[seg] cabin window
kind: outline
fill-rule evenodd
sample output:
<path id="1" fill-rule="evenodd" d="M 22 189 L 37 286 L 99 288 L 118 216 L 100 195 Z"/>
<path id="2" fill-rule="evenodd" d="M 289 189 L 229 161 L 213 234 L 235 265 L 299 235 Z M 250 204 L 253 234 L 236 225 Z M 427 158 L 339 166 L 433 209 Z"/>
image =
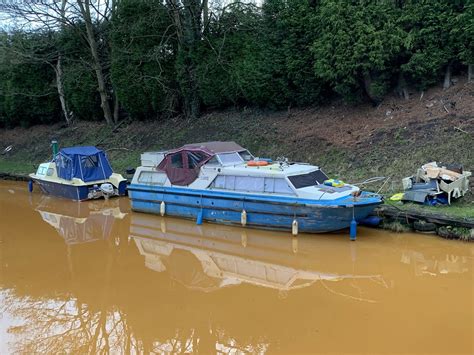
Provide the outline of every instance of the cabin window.
<path id="1" fill-rule="evenodd" d="M 262 177 L 240 176 L 237 176 L 235 180 L 235 190 L 237 191 L 260 192 L 264 192 L 264 178 Z"/>
<path id="2" fill-rule="evenodd" d="M 63 169 L 69 169 L 70 161 L 71 160 L 67 158 L 60 154 L 56 155 L 55 161 L 58 168 Z"/>
<path id="3" fill-rule="evenodd" d="M 181 152 L 173 155 L 171 155 L 171 167 L 176 168 L 183 168 L 183 161 Z"/>
<path id="4" fill-rule="evenodd" d="M 223 189 L 231 191 L 239 191 L 248 192 L 267 193 L 290 194 L 295 194 L 284 178 L 258 177 L 241 176 L 219 175 L 214 180 L 210 187 L 218 189 Z"/>
<path id="5" fill-rule="evenodd" d="M 35 174 L 40 175 L 45 175 L 47 171 L 47 167 L 43 166 L 39 166 L 37 170 L 37 173 Z"/>
<path id="6" fill-rule="evenodd" d="M 243 160 L 245 161 L 249 161 L 254 159 L 254 158 L 250 152 L 246 150 L 238 153 Z"/>
<path id="7" fill-rule="evenodd" d="M 225 183 L 225 189 L 232 190 L 236 189 L 235 188 L 235 186 L 236 176 L 226 176 Z"/>
<path id="8" fill-rule="evenodd" d="M 217 176 L 211 185 L 211 187 L 221 189 L 225 189 L 225 185 L 226 177 L 225 175 L 220 175 L 218 176 Z"/>
<path id="9" fill-rule="evenodd" d="M 98 161 L 98 157 L 94 155 L 90 155 L 92 156 L 82 156 L 81 159 L 81 163 L 83 167 L 88 168 L 97 168 L 99 165 Z"/>
<path id="10" fill-rule="evenodd" d="M 265 178 L 264 184 L 265 182 L 264 190 L 265 192 L 272 193 L 274 192 L 275 179 L 273 178 Z"/>
<path id="11" fill-rule="evenodd" d="M 220 166 L 221 164 L 217 158 L 217 156 L 213 156 L 206 164 L 205 166 Z"/>
<path id="12" fill-rule="evenodd" d="M 275 178 L 274 181 L 274 191 L 275 193 L 286 194 L 291 194 L 295 193 L 293 191 L 286 180 L 283 178 Z"/>
<path id="13" fill-rule="evenodd" d="M 217 155 L 222 164 L 225 165 L 234 165 L 241 164 L 244 162 L 238 153 L 222 153 Z"/>
<path id="14" fill-rule="evenodd" d="M 47 171 L 46 175 L 48 176 L 52 176 L 54 172 L 54 169 L 52 168 L 48 168 Z"/>
<path id="15" fill-rule="evenodd" d="M 329 179 L 328 178 L 321 170 L 317 170 L 312 172 L 305 174 L 290 176 L 288 178 L 293 185 L 296 189 L 323 184 L 325 180 Z"/>
<path id="16" fill-rule="evenodd" d="M 138 178 L 138 182 L 140 183 L 147 184 L 162 185 L 165 183 L 166 179 L 166 174 L 155 172 L 148 171 L 145 171 L 141 172 Z"/>
<path id="17" fill-rule="evenodd" d="M 187 152 L 188 162 L 188 168 L 190 169 L 194 169 L 199 166 L 201 162 L 207 158 L 207 156 L 199 152 Z"/>

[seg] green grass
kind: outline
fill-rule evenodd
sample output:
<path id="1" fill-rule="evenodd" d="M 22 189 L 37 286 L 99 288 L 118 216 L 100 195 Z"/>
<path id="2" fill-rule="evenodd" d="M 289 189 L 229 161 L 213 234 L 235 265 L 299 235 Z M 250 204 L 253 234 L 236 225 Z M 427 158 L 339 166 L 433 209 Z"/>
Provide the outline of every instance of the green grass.
<path id="1" fill-rule="evenodd" d="M 36 171 L 37 164 L 34 163 L 30 161 L 21 160 L 15 161 L 6 160 L 2 158 L 0 158 L 0 172 L 7 173 L 25 175 Z"/>
<path id="2" fill-rule="evenodd" d="M 384 222 L 382 223 L 381 228 L 398 233 L 401 233 L 408 232 L 412 229 L 409 226 L 398 221 L 393 221 L 389 222 Z"/>

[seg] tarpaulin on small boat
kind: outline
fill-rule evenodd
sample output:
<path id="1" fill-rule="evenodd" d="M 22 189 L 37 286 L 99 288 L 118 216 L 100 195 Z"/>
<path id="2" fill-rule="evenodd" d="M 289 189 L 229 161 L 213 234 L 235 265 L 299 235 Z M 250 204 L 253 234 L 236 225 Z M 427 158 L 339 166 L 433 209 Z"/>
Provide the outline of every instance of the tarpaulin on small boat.
<path id="1" fill-rule="evenodd" d="M 113 173 L 112 169 L 104 152 L 103 151 L 92 146 L 85 146 L 81 147 L 71 147 L 61 149 L 55 157 L 55 161 L 57 168 L 58 177 L 68 180 L 75 178 L 78 178 L 86 182 L 108 179 Z"/>

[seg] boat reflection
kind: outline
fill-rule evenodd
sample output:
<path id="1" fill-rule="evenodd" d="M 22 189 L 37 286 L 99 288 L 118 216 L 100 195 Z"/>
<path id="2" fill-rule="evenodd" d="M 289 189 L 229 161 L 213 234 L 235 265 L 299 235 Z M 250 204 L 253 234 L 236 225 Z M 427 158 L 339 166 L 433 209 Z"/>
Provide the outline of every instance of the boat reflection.
<path id="1" fill-rule="evenodd" d="M 41 216 L 44 221 L 56 229 L 67 245 L 79 244 L 89 242 L 108 239 L 111 235 L 114 223 L 118 219 L 122 220 L 127 214 L 121 211 L 118 199 L 93 201 L 79 203 L 75 201 L 64 200 L 59 204 L 57 198 L 47 196 L 43 196 L 39 202 L 35 209 Z"/>
<path id="2" fill-rule="evenodd" d="M 316 243 L 303 237 L 293 238 L 283 233 L 272 233 L 231 227 L 210 225 L 209 224 L 198 226 L 191 222 L 170 218 L 163 218 L 134 213 L 131 217 L 130 236 L 135 242 L 141 255 L 145 257 L 145 264 L 148 268 L 158 272 L 168 271 L 172 278 L 188 288 L 207 292 L 226 287 L 244 284 L 266 287 L 284 292 L 307 287 L 318 281 L 366 280 L 374 281 L 379 285 L 386 285 L 382 275 L 371 273 L 354 273 L 355 255 L 350 256 L 351 246 L 343 250 L 351 261 L 345 261 L 338 272 L 333 271 L 331 263 L 323 266 L 321 261 L 325 259 L 325 243 Z"/>

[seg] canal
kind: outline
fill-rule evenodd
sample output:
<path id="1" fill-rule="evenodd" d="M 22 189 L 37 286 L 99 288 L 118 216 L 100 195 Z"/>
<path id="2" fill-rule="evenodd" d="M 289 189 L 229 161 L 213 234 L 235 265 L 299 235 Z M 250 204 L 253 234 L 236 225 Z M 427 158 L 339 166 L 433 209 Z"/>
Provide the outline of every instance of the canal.
<path id="1" fill-rule="evenodd" d="M 348 232 L 323 235 L 300 235 L 295 239 L 289 234 L 207 224 L 199 226 L 191 221 L 132 213 L 127 198 L 78 203 L 44 196 L 37 191 L 28 194 L 26 183 L 0 182 L 0 353 L 92 353 L 101 352 L 124 353 L 199 352 L 208 353 L 270 352 L 277 353 L 425 353 L 474 354 L 474 244 L 445 240 L 431 235 L 390 233 L 382 230 L 360 228 L 357 242 L 349 242 Z"/>

